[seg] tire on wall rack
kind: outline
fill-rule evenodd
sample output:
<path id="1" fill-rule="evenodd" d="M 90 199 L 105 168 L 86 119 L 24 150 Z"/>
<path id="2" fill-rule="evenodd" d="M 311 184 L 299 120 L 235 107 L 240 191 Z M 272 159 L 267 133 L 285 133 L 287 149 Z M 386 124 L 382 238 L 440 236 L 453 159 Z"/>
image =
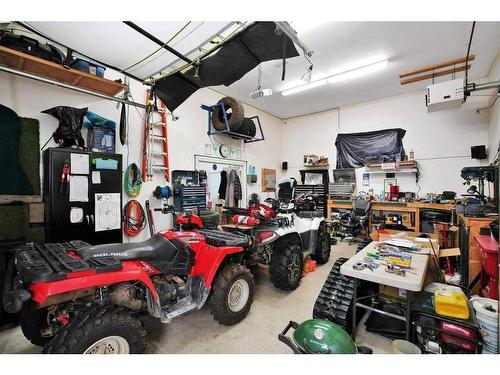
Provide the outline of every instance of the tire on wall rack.
<path id="1" fill-rule="evenodd" d="M 299 285 L 301 280 L 303 269 L 303 253 L 300 245 L 294 242 L 286 242 L 277 245 L 273 250 L 269 267 L 270 279 L 272 283 L 276 288 L 284 290 L 295 290 Z"/>
<path id="2" fill-rule="evenodd" d="M 318 232 L 318 237 L 317 241 L 316 250 L 312 258 L 319 264 L 323 264 L 327 263 L 330 257 L 331 249 L 331 245 L 330 238 L 325 222 L 322 222 L 319 227 Z"/>
<path id="3" fill-rule="evenodd" d="M 210 312 L 215 320 L 220 324 L 228 326 L 239 322 L 246 317 L 253 301 L 255 288 L 253 276 L 248 268 L 240 264 L 231 264 L 224 267 L 217 277 L 213 285 L 209 302 Z"/>
<path id="4" fill-rule="evenodd" d="M 223 113 L 219 104 L 222 102 L 224 106 L 226 112 L 229 128 L 231 132 L 239 133 L 241 128 L 242 123 L 244 119 L 244 109 L 242 104 L 234 98 L 225 96 L 221 99 L 213 109 L 211 119 L 212 125 L 217 131 L 225 130 L 225 125 Z"/>
<path id="5" fill-rule="evenodd" d="M 242 121 L 241 131 L 240 129 L 241 134 L 251 137 L 255 137 L 257 131 L 255 123 L 251 118 L 244 118 L 243 123 Z"/>
<path id="6" fill-rule="evenodd" d="M 138 354 L 143 352 L 146 347 L 146 332 L 141 321 L 137 317 L 137 315 L 123 307 L 115 305 L 102 306 L 94 307 L 77 315 L 70 323 L 58 329 L 54 337 L 43 349 L 43 353 L 48 354 Z"/>

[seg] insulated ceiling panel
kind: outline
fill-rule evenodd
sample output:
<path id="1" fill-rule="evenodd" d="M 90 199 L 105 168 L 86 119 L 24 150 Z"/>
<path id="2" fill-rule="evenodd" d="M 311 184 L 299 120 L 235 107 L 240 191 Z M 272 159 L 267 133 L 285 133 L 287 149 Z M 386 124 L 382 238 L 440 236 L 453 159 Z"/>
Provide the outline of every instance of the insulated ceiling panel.
<path id="1" fill-rule="evenodd" d="M 122 22 L 25 22 L 30 26 L 50 38 L 83 54 L 127 72 L 142 79 L 147 79 L 179 59 L 175 56 Z M 165 43 L 175 36 L 168 44 L 183 54 L 187 54 L 204 44 L 212 37 L 230 26 L 234 22 L 185 22 L 142 22 L 136 24 Z"/>

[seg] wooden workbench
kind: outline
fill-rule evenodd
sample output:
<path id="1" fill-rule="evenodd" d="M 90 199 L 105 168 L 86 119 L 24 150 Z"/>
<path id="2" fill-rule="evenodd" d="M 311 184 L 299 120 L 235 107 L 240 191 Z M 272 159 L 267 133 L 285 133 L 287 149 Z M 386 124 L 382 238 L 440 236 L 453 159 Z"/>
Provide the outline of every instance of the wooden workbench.
<path id="1" fill-rule="evenodd" d="M 414 215 L 414 225 L 408 228 L 418 234 L 420 230 L 420 210 L 425 209 L 430 209 L 446 211 L 451 211 L 455 206 L 451 204 L 423 203 L 412 203 L 390 202 L 372 201 L 371 211 L 393 212 L 410 213 Z M 342 201 L 328 200 L 327 207 L 327 217 L 331 218 L 332 209 L 338 209 L 351 210 L 353 202 L 351 201 Z M 370 219 L 369 227 L 371 227 L 371 214 Z"/>

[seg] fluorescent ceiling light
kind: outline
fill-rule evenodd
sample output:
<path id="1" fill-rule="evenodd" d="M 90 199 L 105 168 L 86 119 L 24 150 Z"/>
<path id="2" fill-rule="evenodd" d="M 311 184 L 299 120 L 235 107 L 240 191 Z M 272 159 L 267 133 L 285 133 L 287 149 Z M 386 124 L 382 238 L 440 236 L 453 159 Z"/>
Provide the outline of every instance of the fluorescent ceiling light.
<path id="1" fill-rule="evenodd" d="M 324 85 L 328 83 L 333 83 L 347 80 L 351 79 L 381 70 L 388 66 L 389 60 L 387 59 L 381 61 L 357 67 L 349 70 L 334 74 L 320 80 L 311 82 L 311 83 L 302 85 L 292 88 L 281 91 L 281 94 L 285 96 L 297 93 Z"/>
<path id="2" fill-rule="evenodd" d="M 321 80 L 313 82 L 306 84 L 293 88 L 285 90 L 280 93 L 284 96 L 285 96 L 297 93 L 311 89 L 322 86 L 327 84 L 327 80 Z"/>
<path id="3" fill-rule="evenodd" d="M 389 60 L 384 60 L 378 62 L 354 69 L 333 75 L 327 78 L 328 83 L 333 83 L 355 78 L 371 73 L 381 70 L 387 67 Z"/>

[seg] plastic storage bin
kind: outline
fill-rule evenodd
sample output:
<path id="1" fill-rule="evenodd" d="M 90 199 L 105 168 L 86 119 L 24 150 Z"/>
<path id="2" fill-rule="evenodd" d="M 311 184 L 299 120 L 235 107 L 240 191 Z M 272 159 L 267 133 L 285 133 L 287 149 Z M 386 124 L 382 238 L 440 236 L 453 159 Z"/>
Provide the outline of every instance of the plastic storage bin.
<path id="1" fill-rule="evenodd" d="M 106 68 L 101 66 L 79 58 L 75 58 L 71 64 L 70 66 L 75 69 L 100 77 L 104 76 L 105 69 Z"/>

